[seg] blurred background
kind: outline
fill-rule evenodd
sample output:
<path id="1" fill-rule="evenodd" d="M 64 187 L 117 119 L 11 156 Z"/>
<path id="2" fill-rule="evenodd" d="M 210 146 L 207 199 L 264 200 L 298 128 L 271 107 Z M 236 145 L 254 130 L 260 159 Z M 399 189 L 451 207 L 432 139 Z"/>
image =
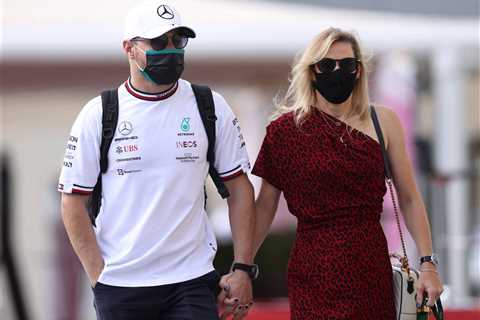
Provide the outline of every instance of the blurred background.
<path id="1" fill-rule="evenodd" d="M 183 21 L 198 33 L 187 46 L 185 79 L 195 83 L 208 84 L 227 99 L 240 120 L 252 165 L 256 157 L 273 107 L 273 98 L 287 88 L 290 67 L 296 54 L 302 51 L 311 39 L 325 27 L 334 26 L 357 32 L 370 62 L 370 94 L 372 102 L 392 108 L 400 117 L 406 130 L 409 153 L 415 166 L 417 179 L 427 207 L 432 227 L 435 251 L 440 255 L 440 270 L 447 287 L 443 299 L 450 319 L 480 319 L 480 53 L 479 0 L 413 0 L 322 0 L 284 1 L 170 0 L 181 14 Z M 85 103 L 104 89 L 118 86 L 128 78 L 128 65 L 121 46 L 124 19 L 128 11 L 137 1 L 91 0 L 76 1 L 44 0 L 2 1 L 0 11 L 0 91 L 1 214 L 0 319 L 17 319 L 16 314 L 21 309 L 21 319 L 56 320 L 94 319 L 92 296 L 88 283 L 66 237 L 61 220 L 56 186 L 67 136 L 76 116 Z M 272 231 L 256 258 L 262 269 L 254 289 L 258 301 L 251 313 L 251 319 L 289 319 L 285 275 L 289 249 L 294 238 L 296 223 L 283 201 L 279 207 Z M 232 256 L 226 203 L 218 197 L 209 181 L 208 210 L 219 241 L 219 252 L 214 264 L 222 272 L 228 271 Z M 392 251 L 399 251 L 399 238 L 387 198 L 382 223 Z M 409 237 L 407 245 L 411 261 L 417 261 L 414 243 Z M 259 178 L 250 176 L 258 191 Z"/>

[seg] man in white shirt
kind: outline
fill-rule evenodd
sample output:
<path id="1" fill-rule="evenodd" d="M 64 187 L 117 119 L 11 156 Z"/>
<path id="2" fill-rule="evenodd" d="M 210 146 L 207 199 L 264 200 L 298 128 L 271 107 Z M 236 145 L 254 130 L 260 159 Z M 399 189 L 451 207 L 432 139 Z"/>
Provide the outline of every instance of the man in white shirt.
<path id="1" fill-rule="evenodd" d="M 190 83 L 182 79 L 184 48 L 195 33 L 191 28 L 181 24 L 178 12 L 170 5 L 157 2 L 148 2 L 135 7 L 127 17 L 123 46 L 130 64 L 130 78 L 118 88 L 118 121 L 108 153 L 108 170 L 100 174 L 100 146 L 102 139 L 102 99 L 97 97 L 88 102 L 77 117 L 70 134 L 58 187 L 62 194 L 62 215 L 69 238 L 91 282 L 94 294 L 97 317 L 102 320 L 218 319 L 214 290 L 218 287 L 219 277 L 212 264 L 216 251 L 216 241 L 204 208 L 204 185 L 209 169 L 207 158 L 208 140 Z M 223 279 L 222 286 L 224 290 L 221 297 L 236 311 L 236 319 L 244 318 L 252 301 L 252 270 L 258 271 L 253 263 L 254 196 L 252 186 L 245 173 L 250 167 L 248 158 L 238 122 L 225 100 L 217 93 L 213 92 L 216 120 L 215 167 L 230 193 L 228 200 L 229 214 L 234 245 L 234 271 Z M 93 228 L 87 212 L 87 203 L 100 175 L 102 179 L 102 194 L 101 207 Z"/>

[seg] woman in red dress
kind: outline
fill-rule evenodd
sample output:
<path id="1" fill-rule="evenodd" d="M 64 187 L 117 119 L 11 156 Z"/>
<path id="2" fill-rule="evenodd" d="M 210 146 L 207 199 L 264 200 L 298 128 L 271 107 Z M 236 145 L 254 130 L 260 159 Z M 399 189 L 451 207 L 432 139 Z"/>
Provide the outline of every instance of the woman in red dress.
<path id="1" fill-rule="evenodd" d="M 369 112 L 366 66 L 357 40 L 353 34 L 334 28 L 329 28 L 315 37 L 293 67 L 290 86 L 283 103 L 279 106 L 274 120 L 270 124 L 252 173 L 263 178 L 260 192 L 256 202 L 257 216 L 255 243 L 257 251 L 265 238 L 276 211 L 280 193 L 284 194 L 290 212 L 298 218 L 297 234 L 288 265 L 288 284 L 291 318 L 296 320 L 395 319 L 395 309 L 393 297 L 392 273 L 386 240 L 379 221 L 385 192 L 384 167 L 381 150 Z M 426 292 L 430 298 L 429 305 L 433 304 L 443 289 L 434 261 L 428 262 L 433 254 L 430 230 L 425 208 L 415 182 L 410 162 L 406 154 L 402 128 L 397 116 L 388 108 L 376 107 L 393 173 L 393 179 L 407 227 L 414 239 L 421 256 L 425 256 L 418 287 L 419 301 Z"/>

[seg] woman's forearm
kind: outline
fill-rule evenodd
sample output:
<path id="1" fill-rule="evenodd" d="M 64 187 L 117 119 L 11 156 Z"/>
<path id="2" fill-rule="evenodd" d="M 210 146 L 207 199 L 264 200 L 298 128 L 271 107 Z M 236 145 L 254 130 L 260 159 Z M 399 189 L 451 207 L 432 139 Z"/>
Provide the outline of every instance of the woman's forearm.
<path id="1" fill-rule="evenodd" d="M 271 225 L 275 216 L 278 204 L 278 200 L 276 201 L 267 201 L 259 197 L 255 203 L 256 209 L 256 223 L 254 237 L 254 256 L 257 253 L 261 245 L 265 239 L 269 231 Z"/>
<path id="2" fill-rule="evenodd" d="M 430 226 L 428 220 L 427 214 L 424 206 L 421 200 L 417 200 L 415 201 L 409 201 L 402 204 L 401 203 L 401 207 L 407 228 L 415 242 L 420 256 L 431 255 L 433 250 L 432 246 L 432 242 Z"/>

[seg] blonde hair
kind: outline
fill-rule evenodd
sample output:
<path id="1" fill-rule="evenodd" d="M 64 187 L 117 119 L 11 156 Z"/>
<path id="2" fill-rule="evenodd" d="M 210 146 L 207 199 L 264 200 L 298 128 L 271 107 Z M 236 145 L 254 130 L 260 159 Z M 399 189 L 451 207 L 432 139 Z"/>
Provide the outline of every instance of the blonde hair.
<path id="1" fill-rule="evenodd" d="M 365 61 L 358 41 L 353 33 L 336 28 L 331 27 L 323 31 L 313 39 L 302 54 L 298 56 L 293 66 L 291 73 L 290 85 L 285 95 L 276 105 L 276 110 L 272 116 L 273 120 L 286 113 L 294 112 L 295 121 L 299 126 L 315 109 L 315 105 L 317 100 L 316 91 L 312 85 L 314 78 L 314 73 L 310 67 L 325 57 L 333 43 L 338 42 L 347 42 L 351 44 L 355 57 L 358 61 L 361 71 L 352 94 L 352 110 L 348 116 L 358 115 L 362 121 L 365 119 L 368 113 L 369 98 L 368 92 L 367 66 Z"/>

